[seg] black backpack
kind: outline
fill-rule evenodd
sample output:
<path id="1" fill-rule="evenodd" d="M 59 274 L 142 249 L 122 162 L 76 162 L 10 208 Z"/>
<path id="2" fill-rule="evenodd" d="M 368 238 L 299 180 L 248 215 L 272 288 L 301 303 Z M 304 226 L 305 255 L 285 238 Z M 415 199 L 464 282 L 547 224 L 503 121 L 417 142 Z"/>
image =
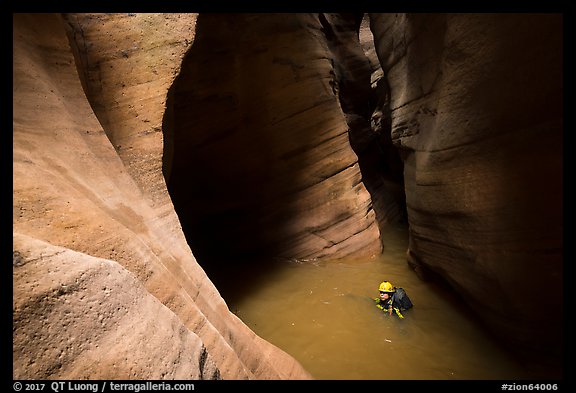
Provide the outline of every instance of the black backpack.
<path id="1" fill-rule="evenodd" d="M 413 304 L 408 296 L 406 292 L 403 288 L 396 288 L 396 292 L 393 296 L 393 304 L 398 306 L 401 310 L 406 310 L 413 307 Z"/>

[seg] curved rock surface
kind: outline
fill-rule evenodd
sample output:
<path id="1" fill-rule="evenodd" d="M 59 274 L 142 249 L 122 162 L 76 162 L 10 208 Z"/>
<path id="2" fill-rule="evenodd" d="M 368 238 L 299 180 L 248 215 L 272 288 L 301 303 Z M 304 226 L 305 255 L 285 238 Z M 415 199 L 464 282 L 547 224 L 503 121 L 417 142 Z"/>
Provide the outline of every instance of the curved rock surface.
<path id="1" fill-rule="evenodd" d="M 370 192 L 372 204 L 380 230 L 385 231 L 387 224 L 405 221 L 405 198 L 403 190 L 402 163 L 397 150 L 391 141 L 389 128 L 380 126 L 379 120 L 381 116 L 379 102 L 387 98 L 386 90 L 382 88 L 382 71 L 374 47 L 373 37 L 370 31 L 368 14 L 350 13 L 341 14 L 328 13 L 319 15 L 327 41 L 334 60 L 335 79 L 339 101 L 346 118 L 349 131 L 350 144 L 358 158 L 363 183 Z M 382 246 L 386 247 L 385 243 L 382 239 Z"/>
<path id="2" fill-rule="evenodd" d="M 437 273 L 446 279 L 477 312 L 490 329 L 530 359 L 558 361 L 562 352 L 563 286 L 563 240 L 562 35 L 562 15 L 555 14 L 370 14 L 377 52 L 391 94 L 381 113 L 390 113 L 392 139 L 401 152 L 405 166 L 404 172 L 410 234 L 409 262 L 419 270 Z"/>
<path id="3" fill-rule="evenodd" d="M 14 252 L 13 353 L 21 357 L 14 363 L 14 379 L 89 378 L 147 379 L 156 378 L 298 379 L 311 377 L 292 357 L 257 336 L 233 315 L 193 256 L 180 229 L 161 176 L 161 118 L 166 93 L 178 68 L 179 61 L 193 37 L 190 20 L 180 25 L 183 29 L 158 29 L 157 46 L 150 44 L 149 57 L 129 52 L 145 23 L 169 24 L 175 21 L 173 15 L 115 15 L 65 16 L 46 14 L 13 14 L 13 208 Z M 106 27 L 103 37 L 86 40 L 86 48 L 75 48 L 74 34 L 95 35 L 97 28 L 81 21 L 85 17 Z M 72 50 L 89 62 L 77 67 L 89 73 L 79 78 Z M 100 74 L 103 92 L 96 92 L 92 71 Z M 126 86 L 111 79 L 120 73 L 126 80 Z M 98 105 L 107 101 L 98 94 L 108 95 L 114 105 Z M 89 104 L 81 84 L 82 78 L 94 109 Z M 120 53 L 98 52 L 114 46 Z M 172 56 L 170 64 L 165 67 L 156 66 Z M 106 74 L 106 67 L 119 67 L 114 73 Z M 111 348 L 121 340 L 123 345 L 113 352 Z M 159 73 L 157 79 L 149 79 L 154 70 Z M 86 65 L 96 58 L 99 65 Z M 156 335 L 144 336 L 151 328 Z M 124 21 L 114 29 L 117 18 Z M 132 99 L 119 100 L 125 94 Z"/>
<path id="4" fill-rule="evenodd" d="M 376 47 L 372 50 L 365 20 L 355 14 L 147 14 L 13 14 L 13 183 L 14 271 L 13 330 L 14 378 L 223 379 L 307 379 L 311 377 L 292 357 L 258 337 L 231 312 L 204 270 L 239 266 L 242 258 L 330 259 L 373 256 L 381 251 L 378 227 L 398 217 L 403 184 L 410 228 L 409 263 L 424 276 L 437 275 L 445 279 L 481 317 L 486 326 L 529 359 L 560 360 L 563 346 L 562 215 L 562 17 L 554 14 L 369 14 Z M 545 296 L 545 312 L 535 312 L 534 290 Z M 398 176 L 399 158 L 390 151 L 394 143 L 404 164 L 404 179 Z"/>
<path id="5" fill-rule="evenodd" d="M 19 250 L 14 256 L 14 335 L 14 362 L 15 378 L 112 379 L 220 379 L 219 371 L 199 337 L 187 328 L 175 314 L 149 293 L 139 280 L 116 262 L 87 255 L 19 234 L 14 235 L 14 248 Z"/>
<path id="6" fill-rule="evenodd" d="M 198 17 L 195 41 L 183 64 L 170 95 L 165 119 L 167 140 L 166 169 L 169 190 L 188 240 L 201 263 L 221 265 L 220 269 L 226 269 L 243 259 L 278 258 L 309 260 L 320 258 L 336 259 L 351 256 L 373 256 L 381 252 L 378 228 L 369 194 L 363 184 L 357 157 L 349 144 L 348 125 L 337 94 L 336 60 L 328 45 L 326 35 L 318 14 L 202 14 Z"/>

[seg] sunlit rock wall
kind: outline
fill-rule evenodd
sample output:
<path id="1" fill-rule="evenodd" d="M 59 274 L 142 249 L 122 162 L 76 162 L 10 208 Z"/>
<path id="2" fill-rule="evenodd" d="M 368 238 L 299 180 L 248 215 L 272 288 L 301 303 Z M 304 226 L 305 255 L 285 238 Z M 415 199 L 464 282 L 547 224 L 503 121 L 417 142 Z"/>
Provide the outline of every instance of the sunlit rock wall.
<path id="1" fill-rule="evenodd" d="M 258 337 L 228 310 L 226 304 L 193 256 L 180 227 L 162 178 L 162 119 L 167 92 L 179 68 L 180 61 L 194 39 L 194 15 L 119 14 L 91 15 L 13 14 L 13 278 L 13 377 L 17 379 L 87 378 L 144 379 L 297 379 L 310 377 L 292 357 Z"/>

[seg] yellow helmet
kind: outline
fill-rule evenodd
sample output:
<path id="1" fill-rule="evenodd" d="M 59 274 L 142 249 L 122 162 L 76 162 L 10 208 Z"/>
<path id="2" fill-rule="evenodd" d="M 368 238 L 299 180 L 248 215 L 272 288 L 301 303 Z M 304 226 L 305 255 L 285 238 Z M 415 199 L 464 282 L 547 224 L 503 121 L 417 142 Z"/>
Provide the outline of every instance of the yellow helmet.
<path id="1" fill-rule="evenodd" d="M 396 290 L 394 286 L 389 282 L 387 281 L 385 281 L 380 284 L 379 289 L 380 292 L 394 293 Z"/>

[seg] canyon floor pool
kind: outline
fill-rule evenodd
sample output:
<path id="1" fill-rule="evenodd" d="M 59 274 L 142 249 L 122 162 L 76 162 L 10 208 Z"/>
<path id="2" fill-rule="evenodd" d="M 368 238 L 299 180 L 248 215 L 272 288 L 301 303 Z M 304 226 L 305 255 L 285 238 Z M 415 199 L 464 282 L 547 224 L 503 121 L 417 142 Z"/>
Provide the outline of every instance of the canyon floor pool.
<path id="1" fill-rule="evenodd" d="M 317 379 L 398 379 L 403 380 L 490 379 L 506 380 L 535 378 L 534 370 L 526 370 L 486 333 L 451 292 L 436 284 L 422 281 L 406 263 L 407 233 L 405 227 L 394 227 L 384 234 L 385 251 L 383 255 L 367 260 L 348 260 L 324 263 L 308 262 L 275 262 L 273 267 L 259 277 L 247 277 L 246 273 L 229 271 L 229 283 L 223 284 L 221 292 L 232 311 L 260 336 L 293 356 Z M 415 306 L 404 313 L 405 319 L 388 316 L 376 307 L 372 299 L 378 296 L 378 284 L 387 279 L 397 286 L 405 289 Z"/>

